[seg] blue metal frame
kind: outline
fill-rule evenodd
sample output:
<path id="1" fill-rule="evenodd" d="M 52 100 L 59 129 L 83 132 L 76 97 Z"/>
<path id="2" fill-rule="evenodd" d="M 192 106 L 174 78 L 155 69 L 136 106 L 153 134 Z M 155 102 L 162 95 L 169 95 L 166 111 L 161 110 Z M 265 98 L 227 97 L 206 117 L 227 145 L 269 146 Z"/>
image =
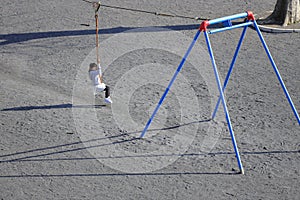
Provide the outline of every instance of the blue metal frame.
<path id="1" fill-rule="evenodd" d="M 266 53 L 269 59 L 278 79 L 283 90 L 290 105 L 298 123 L 300 126 L 300 118 L 296 108 L 291 98 L 282 78 L 278 69 L 270 52 L 266 43 L 258 26 L 256 21 L 255 20 L 252 22 L 250 22 L 252 24 L 257 32 L 260 39 L 262 43 Z M 223 92 L 224 92 L 226 88 L 231 74 L 240 48 L 245 36 L 246 31 L 248 26 L 245 26 L 243 31 L 235 53 L 224 83 L 223 88 Z M 216 115 L 221 99 L 221 96 L 219 98 L 212 116 L 212 119 L 214 119 Z M 216 30 L 215 29 L 214 33 L 219 32 L 221 31 Z M 245 22 L 248 24 L 249 22 Z M 223 29 L 224 32 L 224 28 L 220 28 Z"/>
<path id="2" fill-rule="evenodd" d="M 213 34 L 225 31 L 234 29 L 243 27 L 247 27 L 253 24 L 253 22 L 247 22 L 245 23 L 239 24 L 232 26 L 221 28 L 209 31 L 210 34 Z"/>
<path id="3" fill-rule="evenodd" d="M 248 16 L 248 13 L 246 12 L 242 13 L 229 16 L 227 16 L 220 18 L 209 20 L 209 25 L 212 25 L 221 23 L 226 21 L 238 19 L 245 18 Z"/>
<path id="4" fill-rule="evenodd" d="M 201 33 L 199 29 L 195 36 L 192 42 L 182 60 L 178 67 L 169 84 L 167 88 L 161 98 L 152 115 L 148 121 L 145 127 L 140 136 L 141 138 L 144 137 L 144 136 L 156 114 L 164 100 L 168 93 L 173 83 L 177 77 L 178 74 L 182 68 L 186 61 L 186 60 L 195 44 L 199 37 Z"/>
<path id="5" fill-rule="evenodd" d="M 245 37 L 248 26 L 254 26 L 258 34 L 261 41 L 270 61 L 285 94 L 288 101 L 299 124 L 300 125 L 299 115 L 288 92 L 269 50 L 258 26 L 253 16 L 248 16 L 253 13 L 246 12 L 230 16 L 220 18 L 208 21 L 205 21 L 204 27 L 200 27 L 187 51 L 177 69 L 174 75 L 165 91 L 160 100 L 152 115 L 148 121 L 143 131 L 140 136 L 141 138 L 145 136 L 146 132 L 164 100 L 168 93 L 178 74 L 184 65 L 187 58 L 203 30 L 205 37 L 214 72 L 220 94 L 220 96 L 218 100 L 214 111 L 212 115 L 212 119 L 214 119 L 216 115 L 220 102 L 222 101 L 223 106 L 228 126 L 236 156 L 239 168 L 241 173 L 244 174 L 244 171 L 233 130 L 227 106 L 224 94 L 226 88 L 228 83 L 243 41 Z M 224 82 L 223 88 L 220 81 L 219 74 L 215 61 L 208 34 L 212 34 L 234 29 L 244 27 L 242 34 L 239 41 L 229 69 Z M 226 26 L 221 28 L 212 30 L 208 32 L 206 25 L 212 25 L 222 23 Z M 233 20 L 248 17 L 248 19 L 246 22 L 242 23 L 232 26 L 231 20 Z"/>
<path id="6" fill-rule="evenodd" d="M 237 47 L 233 58 L 229 69 L 227 74 L 225 80 L 223 87 L 223 91 L 225 91 L 226 88 L 231 74 L 238 55 L 240 49 L 243 41 L 245 37 L 248 26 L 245 26 L 244 28 L 241 36 Z M 212 119 L 214 119 L 216 115 L 221 99 L 221 97 L 219 97 L 218 101 L 212 116 Z"/>
<path id="7" fill-rule="evenodd" d="M 267 53 L 269 59 L 273 68 L 280 83 L 283 90 L 290 105 L 297 120 L 299 125 L 300 125 L 300 120 L 299 115 L 290 96 L 288 91 L 281 76 L 277 67 L 270 52 L 266 43 L 258 26 L 256 21 L 253 22 L 253 23 L 256 30 L 262 43 L 266 53 Z"/>
<path id="8" fill-rule="evenodd" d="M 205 31 L 204 33 L 206 40 L 207 45 L 211 60 L 214 71 L 214 72 L 218 86 L 219 91 L 223 106 L 229 130 L 234 148 L 236 156 L 238 163 L 239 168 L 242 174 L 244 174 L 243 166 L 241 161 L 237 145 L 235 138 L 234 133 L 231 122 L 227 106 L 220 80 L 218 71 L 216 65 L 213 53 L 208 35 L 209 34 Z"/>

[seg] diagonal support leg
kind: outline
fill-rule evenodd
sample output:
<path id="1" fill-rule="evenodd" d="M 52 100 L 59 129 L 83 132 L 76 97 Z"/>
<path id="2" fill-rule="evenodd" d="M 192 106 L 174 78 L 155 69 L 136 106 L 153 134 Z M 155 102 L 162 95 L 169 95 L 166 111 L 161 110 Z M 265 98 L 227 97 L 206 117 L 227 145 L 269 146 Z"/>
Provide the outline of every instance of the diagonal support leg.
<path id="1" fill-rule="evenodd" d="M 185 63 L 187 58 L 195 44 L 199 37 L 201 33 L 199 29 L 195 36 L 192 42 L 182 60 L 177 69 L 164 93 L 161 98 L 159 102 L 152 115 L 148 121 L 145 127 L 140 136 L 142 139 L 146 133 L 156 114 L 164 100 L 168 93 L 170 89 L 181 69 Z"/>
<path id="2" fill-rule="evenodd" d="M 240 157 L 237 145 L 234 134 L 230 118 L 227 107 L 226 102 L 222 88 L 218 72 L 215 61 L 213 53 L 210 42 L 207 31 L 204 32 L 205 37 L 212 63 L 218 87 L 223 105 L 224 110 L 227 122 L 231 137 L 235 152 L 238 163 L 239 168 L 241 173 L 244 174 L 244 171 Z"/>
<path id="3" fill-rule="evenodd" d="M 227 86 L 230 76 L 234 67 L 234 65 L 235 63 L 240 49 L 243 41 L 245 37 L 247 28 L 249 27 L 247 26 L 244 27 L 244 28 L 241 36 L 236 50 L 233 58 L 228 72 L 222 89 L 224 93 Z M 212 119 L 214 119 L 218 110 L 218 108 L 220 104 L 221 100 L 221 95 L 218 100 L 214 111 L 212 115 Z"/>
<path id="4" fill-rule="evenodd" d="M 270 61 L 278 79 L 284 92 L 289 103 L 297 120 L 299 125 L 300 125 L 300 122 L 299 115 L 290 96 L 288 91 L 281 76 L 277 67 L 269 50 L 266 43 L 258 26 L 256 21 L 254 21 L 254 26 L 258 34 L 264 48 Z"/>

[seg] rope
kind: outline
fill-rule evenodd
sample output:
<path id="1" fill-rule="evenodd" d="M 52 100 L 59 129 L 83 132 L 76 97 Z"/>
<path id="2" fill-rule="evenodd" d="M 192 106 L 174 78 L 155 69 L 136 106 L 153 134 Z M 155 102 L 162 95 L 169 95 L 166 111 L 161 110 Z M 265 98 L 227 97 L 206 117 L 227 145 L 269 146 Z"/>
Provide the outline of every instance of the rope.
<path id="1" fill-rule="evenodd" d="M 97 65 L 101 64 L 100 63 L 99 48 L 100 47 L 99 40 L 99 33 L 98 35 L 99 29 L 99 24 L 98 11 L 100 7 L 100 2 L 98 3 L 93 3 L 93 7 L 95 8 L 95 16 L 96 32 L 96 53 Z M 97 76 L 99 76 L 100 82 L 101 83 L 103 83 L 102 75 L 101 73 Z"/>
<path id="2" fill-rule="evenodd" d="M 150 11 L 138 9 L 135 9 L 123 7 L 117 6 L 107 5 L 101 4 L 102 7 L 106 7 L 107 8 L 123 10 L 142 13 L 149 14 L 151 14 L 159 16 L 169 17 L 180 18 L 188 19 L 199 20 L 209 20 L 208 18 L 198 17 L 194 17 L 181 15 L 165 13 L 162 13 Z M 81 0 L 88 3 L 96 3 L 89 0 Z M 99 4 L 100 6 L 100 3 Z"/>
<path id="3" fill-rule="evenodd" d="M 99 35 L 98 37 L 99 26 L 98 15 L 96 12 L 95 16 L 96 24 L 96 52 L 97 64 L 101 63 L 100 62 L 99 53 Z"/>

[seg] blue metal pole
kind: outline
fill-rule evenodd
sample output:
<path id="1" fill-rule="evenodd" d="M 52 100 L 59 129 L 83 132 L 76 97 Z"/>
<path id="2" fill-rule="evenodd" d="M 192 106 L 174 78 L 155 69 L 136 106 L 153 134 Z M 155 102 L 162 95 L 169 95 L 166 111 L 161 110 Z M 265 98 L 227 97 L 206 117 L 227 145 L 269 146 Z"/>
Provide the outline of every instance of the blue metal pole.
<path id="1" fill-rule="evenodd" d="M 143 138 L 151 123 L 160 107 L 168 93 L 172 85 L 181 69 L 186 61 L 187 58 L 195 44 L 200 35 L 200 30 L 198 30 L 192 42 L 182 60 L 177 69 L 164 93 L 161 98 L 159 102 L 152 115 L 148 121 L 145 127 L 140 136 L 142 138 Z"/>
<path id="2" fill-rule="evenodd" d="M 238 163 L 239 168 L 241 173 L 244 174 L 244 171 L 242 163 L 240 157 L 237 145 L 234 134 L 230 118 L 227 107 L 226 102 L 223 91 L 222 89 L 220 80 L 214 57 L 210 42 L 208 35 L 208 34 L 205 30 L 204 34 L 206 39 L 206 44 L 207 42 L 208 49 L 211 59 L 214 71 L 214 72 L 218 86 L 218 87 L 222 101 L 226 118 L 232 141 L 234 148 L 236 156 Z"/>
<path id="3" fill-rule="evenodd" d="M 241 47 L 241 45 L 245 37 L 248 26 L 245 26 L 244 28 L 241 36 L 236 50 L 232 61 L 228 72 L 223 86 L 223 92 L 224 92 L 226 88 L 231 74 L 239 52 Z M 221 99 L 221 96 L 220 96 L 217 103 L 214 111 L 212 117 L 212 119 L 214 119 L 216 115 Z"/>
<path id="4" fill-rule="evenodd" d="M 245 22 L 247 23 L 243 23 L 236 25 L 228 27 L 222 28 L 211 30 L 208 32 L 211 34 L 213 34 L 225 31 L 234 29 L 244 27 L 246 27 L 253 24 L 253 22 Z"/>
<path id="5" fill-rule="evenodd" d="M 246 12 L 244 13 L 242 13 L 229 16 L 224 17 L 211 20 L 209 20 L 209 24 L 211 25 L 221 23 L 225 21 L 238 19 L 240 18 L 244 18 L 248 16 L 248 13 Z"/>
<path id="6" fill-rule="evenodd" d="M 266 43 L 258 26 L 256 21 L 254 21 L 254 26 L 257 32 L 265 50 L 270 61 L 275 72 L 283 90 L 290 105 L 297 120 L 299 125 L 300 125 L 300 120 L 299 115 L 290 96 L 282 78 L 276 65 L 268 48 Z"/>

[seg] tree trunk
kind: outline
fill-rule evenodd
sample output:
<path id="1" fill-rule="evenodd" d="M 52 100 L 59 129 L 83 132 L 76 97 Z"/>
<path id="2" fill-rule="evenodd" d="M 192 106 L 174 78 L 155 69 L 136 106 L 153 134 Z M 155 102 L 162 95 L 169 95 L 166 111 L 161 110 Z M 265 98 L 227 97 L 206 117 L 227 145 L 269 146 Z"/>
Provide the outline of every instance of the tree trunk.
<path id="1" fill-rule="evenodd" d="M 272 14 L 265 19 L 264 20 L 260 20 L 260 24 L 276 24 L 284 26 L 286 26 L 290 24 L 296 23 L 300 21 L 300 0 L 277 0 L 277 2 L 275 6 L 275 8 Z"/>

